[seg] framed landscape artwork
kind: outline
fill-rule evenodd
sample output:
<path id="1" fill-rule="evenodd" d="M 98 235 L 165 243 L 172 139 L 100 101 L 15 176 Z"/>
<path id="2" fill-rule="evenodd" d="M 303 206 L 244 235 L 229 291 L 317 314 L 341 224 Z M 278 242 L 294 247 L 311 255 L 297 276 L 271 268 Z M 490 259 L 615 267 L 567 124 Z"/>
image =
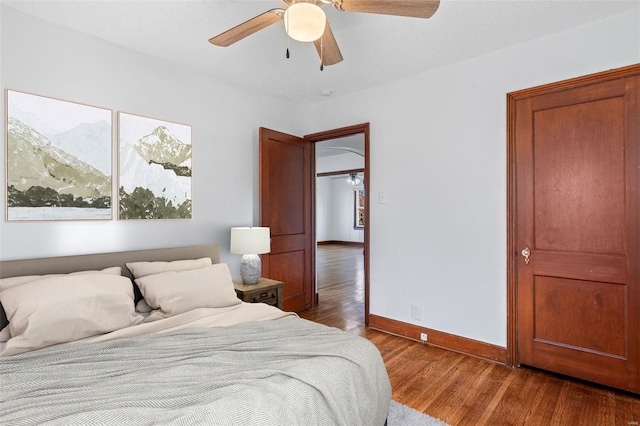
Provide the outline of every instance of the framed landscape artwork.
<path id="1" fill-rule="evenodd" d="M 6 171 L 7 199 L 6 221 L 64 220 L 108 220 L 112 218 L 112 110 L 6 89 L 7 110 L 6 139 L 7 167 Z"/>
<path id="2" fill-rule="evenodd" d="M 364 228 L 365 224 L 365 193 L 364 189 L 355 189 L 354 192 L 354 209 L 355 213 L 354 218 L 354 228 L 357 229 Z"/>
<path id="3" fill-rule="evenodd" d="M 191 126 L 126 113 L 118 112 L 119 144 L 119 219 L 172 219 L 192 217 L 192 161 Z"/>

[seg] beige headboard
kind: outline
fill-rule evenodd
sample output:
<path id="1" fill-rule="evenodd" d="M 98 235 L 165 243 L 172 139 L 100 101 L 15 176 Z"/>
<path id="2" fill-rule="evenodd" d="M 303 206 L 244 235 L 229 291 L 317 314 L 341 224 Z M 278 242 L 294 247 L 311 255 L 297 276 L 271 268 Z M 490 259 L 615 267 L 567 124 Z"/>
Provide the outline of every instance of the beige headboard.
<path id="1" fill-rule="evenodd" d="M 201 245 L 195 246 L 129 251 L 55 257 L 0 261 L 0 278 L 29 275 L 62 274 L 85 270 L 95 270 L 115 266 L 121 266 L 123 275 L 133 278 L 126 266 L 126 262 L 147 261 L 167 261 L 191 259 L 206 257 L 210 257 L 213 263 L 220 263 L 219 250 L 218 245 Z M 4 311 L 0 305 L 0 330 L 8 323 Z M 140 297 L 139 293 L 136 293 L 136 302 Z"/>

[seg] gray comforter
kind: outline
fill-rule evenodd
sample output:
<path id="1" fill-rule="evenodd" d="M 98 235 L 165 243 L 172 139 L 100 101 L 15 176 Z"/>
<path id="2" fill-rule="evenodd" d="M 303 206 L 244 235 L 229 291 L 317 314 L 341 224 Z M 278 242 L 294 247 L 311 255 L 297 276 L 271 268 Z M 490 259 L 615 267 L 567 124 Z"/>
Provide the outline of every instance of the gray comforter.
<path id="1" fill-rule="evenodd" d="M 29 424 L 210 424 L 233 425 L 312 425 L 319 424 L 362 425 L 383 425 L 388 412 L 391 395 L 389 380 L 379 352 L 368 340 L 339 330 L 296 318 L 285 318 L 277 320 L 247 323 L 228 327 L 200 328 L 93 343 L 80 342 L 61 345 L 0 359 L 0 424 L 16 425 Z"/>

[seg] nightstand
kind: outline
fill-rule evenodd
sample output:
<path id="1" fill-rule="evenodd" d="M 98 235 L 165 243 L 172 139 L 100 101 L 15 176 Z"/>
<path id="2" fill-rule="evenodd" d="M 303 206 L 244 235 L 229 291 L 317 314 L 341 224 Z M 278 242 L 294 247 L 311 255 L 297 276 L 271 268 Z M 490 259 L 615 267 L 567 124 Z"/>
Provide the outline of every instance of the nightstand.
<path id="1" fill-rule="evenodd" d="M 252 303 L 265 303 L 283 310 L 283 282 L 266 278 L 260 278 L 257 284 L 251 285 L 244 285 L 240 279 L 234 280 L 234 287 L 237 295 L 242 301 Z"/>

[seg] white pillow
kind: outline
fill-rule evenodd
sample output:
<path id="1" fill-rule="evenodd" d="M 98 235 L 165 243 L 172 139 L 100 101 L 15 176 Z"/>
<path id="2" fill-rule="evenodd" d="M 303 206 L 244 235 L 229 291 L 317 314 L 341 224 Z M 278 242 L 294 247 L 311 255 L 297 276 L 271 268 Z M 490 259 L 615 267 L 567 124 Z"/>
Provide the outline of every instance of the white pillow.
<path id="1" fill-rule="evenodd" d="M 152 312 L 153 309 L 147 303 L 144 298 L 140 300 L 139 300 L 136 305 L 136 311 L 140 313 L 147 313 Z"/>
<path id="2" fill-rule="evenodd" d="M 10 332 L 9 330 L 9 326 L 7 325 L 1 330 L 0 331 L 0 343 L 5 342 L 11 338 Z"/>
<path id="3" fill-rule="evenodd" d="M 212 264 L 211 258 L 206 257 L 202 258 L 189 260 L 181 260 L 169 262 L 162 261 L 146 262 L 134 262 L 126 263 L 126 265 L 135 279 L 151 275 L 172 271 L 182 271 L 203 268 Z"/>
<path id="4" fill-rule="evenodd" d="M 235 292 L 233 282 L 227 264 L 219 263 L 203 268 L 184 271 L 171 271 L 139 278 L 135 280 L 141 291 L 145 300 L 151 308 L 159 310 L 159 312 L 154 312 L 144 320 L 150 321 L 175 315 L 199 308 L 216 308 L 232 306 L 241 303 Z"/>
<path id="5" fill-rule="evenodd" d="M 124 328 L 142 322 L 143 317 L 135 313 L 133 301 L 134 297 L 131 282 L 127 277 L 99 273 L 95 274 L 64 275 L 52 277 L 17 285 L 0 292 L 0 300 L 7 314 L 11 336 L 0 355 L 12 355 L 56 344 L 75 340 Z"/>
<path id="6" fill-rule="evenodd" d="M 17 285 L 21 285 L 30 282 L 44 279 L 52 277 L 69 276 L 73 275 L 94 274 L 96 273 L 121 276 L 122 271 L 122 267 L 109 267 L 101 270 L 92 270 L 80 271 L 67 274 L 30 275 L 28 276 L 19 276 L 0 279 L 0 292 Z M 5 341 L 10 337 L 10 330 L 7 325 L 2 331 L 6 331 L 9 335 Z M 2 304 L 0 302 L 0 312 L 4 311 L 3 310 Z"/>

